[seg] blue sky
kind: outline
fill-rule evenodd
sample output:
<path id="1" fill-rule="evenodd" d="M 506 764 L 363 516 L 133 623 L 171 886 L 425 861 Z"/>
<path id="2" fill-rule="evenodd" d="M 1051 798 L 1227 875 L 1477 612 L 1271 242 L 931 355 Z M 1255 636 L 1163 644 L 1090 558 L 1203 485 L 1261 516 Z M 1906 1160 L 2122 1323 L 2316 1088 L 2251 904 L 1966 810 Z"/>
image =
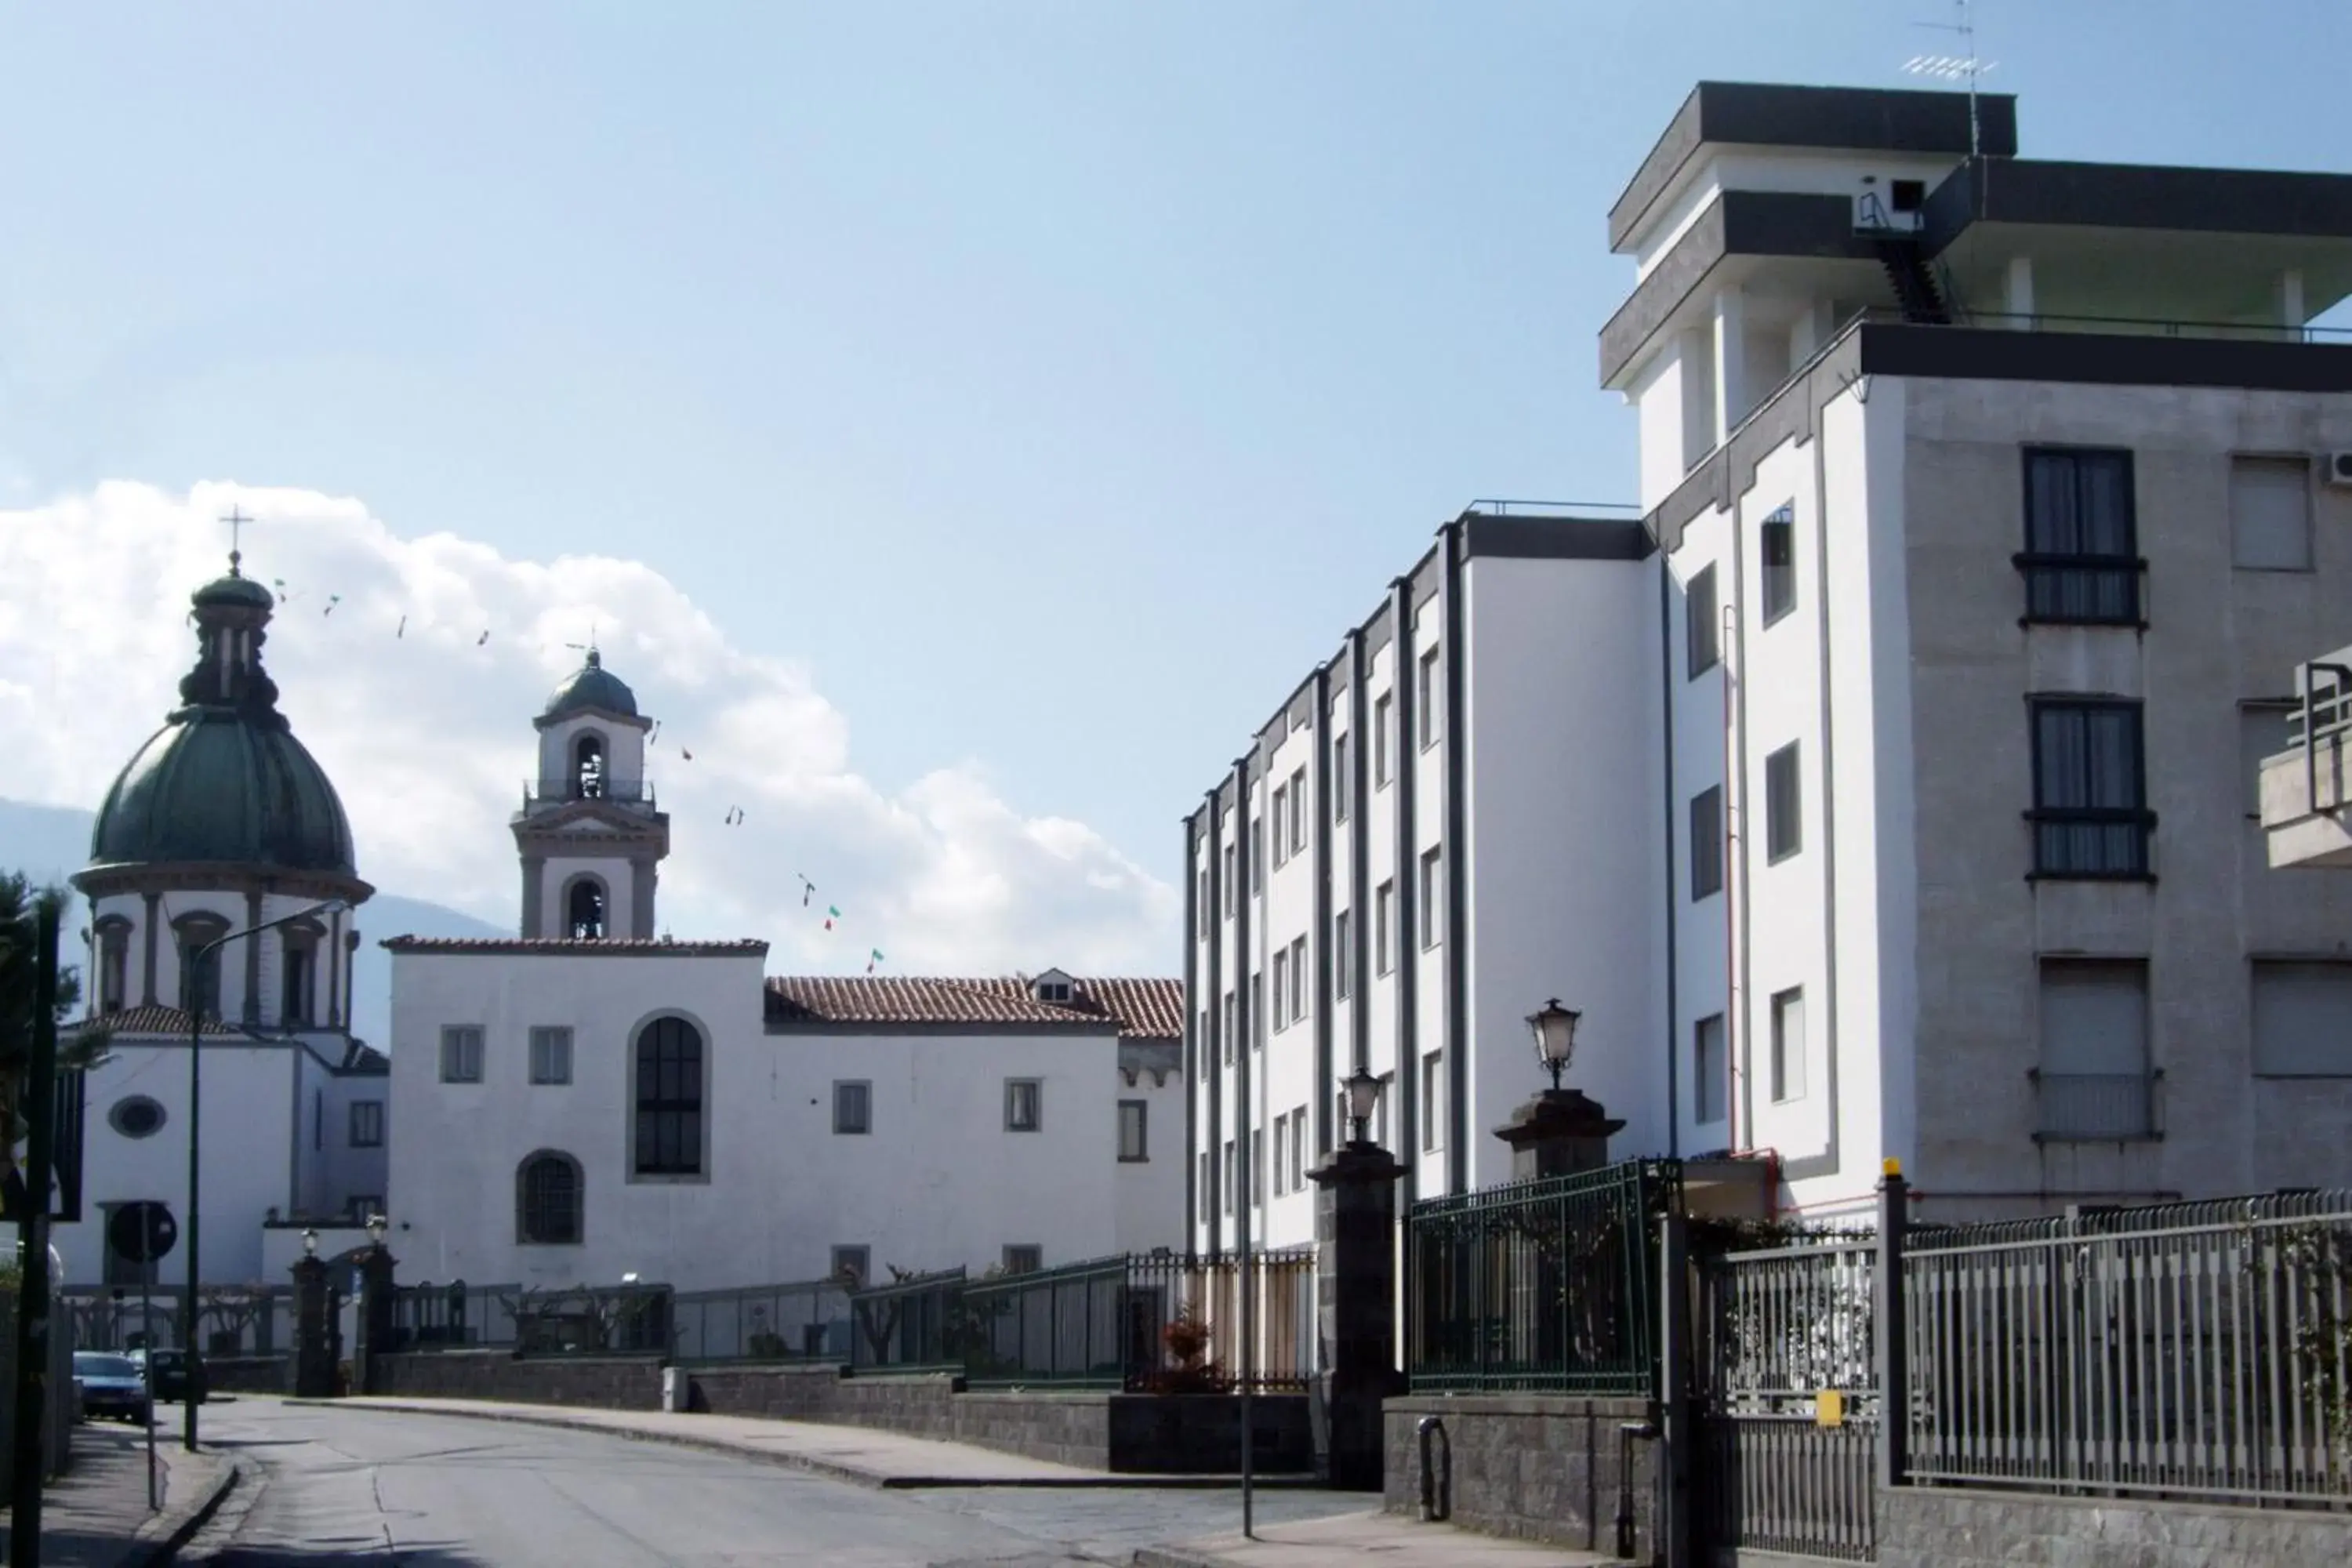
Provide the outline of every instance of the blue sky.
<path id="1" fill-rule="evenodd" d="M 651 563 L 749 653 L 799 660 L 856 729 L 855 763 L 886 790 L 968 759 L 1024 810 L 1084 820 L 1163 879 L 1174 878 L 1177 820 L 1274 705 L 1461 504 L 1480 496 L 1626 500 L 1633 493 L 1631 416 L 1594 386 L 1594 335 L 1631 282 L 1602 238 L 1605 208 L 1696 79 L 1897 85 L 1906 56 L 1951 44 L 1911 23 L 1949 17 L 1940 0 L 1605 4 L 541 4 L 293 6 L 0 6 L 0 504 L 29 506 L 119 478 L 177 491 L 207 479 L 352 495 L 403 536 L 448 531 L 523 558 L 594 552 Z M 1979 25 L 2032 156 L 2332 169 L 2352 165 L 2352 121 L 2340 108 L 2352 11 L 2342 0 L 2250 2 L 1986 0 Z"/>

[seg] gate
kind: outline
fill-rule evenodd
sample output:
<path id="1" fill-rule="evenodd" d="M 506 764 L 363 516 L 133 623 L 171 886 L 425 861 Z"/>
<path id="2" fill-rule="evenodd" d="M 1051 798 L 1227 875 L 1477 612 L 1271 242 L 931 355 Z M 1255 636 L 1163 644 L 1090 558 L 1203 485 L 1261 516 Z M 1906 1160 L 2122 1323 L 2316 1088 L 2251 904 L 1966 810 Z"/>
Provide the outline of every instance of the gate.
<path id="1" fill-rule="evenodd" d="M 1693 1529 L 1702 1562 L 1728 1562 L 1741 1549 L 1864 1563 L 1875 1559 L 1874 1501 L 1882 1414 L 1874 1362 L 1875 1241 L 1864 1238 L 1722 1255 L 1696 1261 L 1692 1390 L 1698 1426 L 1693 1464 Z"/>

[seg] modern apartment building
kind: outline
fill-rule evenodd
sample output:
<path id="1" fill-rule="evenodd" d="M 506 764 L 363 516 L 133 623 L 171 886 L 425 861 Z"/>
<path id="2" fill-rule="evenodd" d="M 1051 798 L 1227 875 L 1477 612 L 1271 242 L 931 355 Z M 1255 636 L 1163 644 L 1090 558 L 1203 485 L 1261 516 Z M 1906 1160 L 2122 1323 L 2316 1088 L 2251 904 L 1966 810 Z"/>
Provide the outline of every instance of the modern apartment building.
<path id="1" fill-rule="evenodd" d="M 1775 1207 L 1828 1216 L 1863 1203 L 1887 1156 L 1902 1158 L 1932 1218 L 2352 1181 L 2352 1081 L 2280 1073 L 2257 1028 L 2270 981 L 2343 956 L 2347 909 L 2331 879 L 2270 871 L 2257 815 L 2259 759 L 2284 749 L 2291 672 L 2310 649 L 2352 642 L 2352 500 L 2334 455 L 2352 448 L 2352 342 L 2325 342 L 2308 322 L 2352 292 L 2352 177 L 2023 160 L 2010 98 L 1704 83 L 1686 100 L 1609 216 L 1610 244 L 1634 261 L 1634 288 L 1601 333 L 1601 377 L 1638 409 L 1643 524 L 1612 561 L 1507 572 L 1510 634 L 1487 635 L 1475 514 L 1457 522 L 1375 624 L 1410 623 L 1426 574 L 1439 584 L 1410 648 L 1466 647 L 1465 690 L 1448 687 L 1437 792 L 1402 804 L 1412 834 L 1316 858 L 1286 887 L 1274 869 L 1225 915 L 1226 847 L 1244 852 L 1302 761 L 1317 802 L 1331 699 L 1375 628 L 1355 635 L 1192 819 L 1196 1220 L 1204 1239 L 1223 1222 L 1222 1150 L 1241 1075 L 1211 1070 L 1213 1057 L 1255 1018 L 1254 990 L 1298 931 L 1338 938 L 1358 872 L 1411 900 L 1426 879 L 1392 870 L 1442 844 L 1465 852 L 1433 883 L 1474 940 L 1402 972 L 1410 998 L 1371 1007 L 1370 1050 L 1400 1075 L 1388 1141 L 1415 1160 L 1419 1194 L 1486 1184 L 1501 1148 L 1485 1132 L 1531 1083 L 1524 1033 L 1504 1024 L 1553 994 L 1587 1014 L 1570 1080 L 1627 1120 L 1618 1153 L 1729 1152 L 1767 1170 Z M 1352 1041 L 1314 1023 L 1267 1033 L 1251 1128 L 1304 1103 L 1310 1156 Z M 1521 702 L 1479 707 L 1481 649 Z M 1295 1228 L 1276 1205 L 1256 1228 L 1278 1243 Z M 1448 1149 L 1424 1149 L 1433 1101 Z"/>

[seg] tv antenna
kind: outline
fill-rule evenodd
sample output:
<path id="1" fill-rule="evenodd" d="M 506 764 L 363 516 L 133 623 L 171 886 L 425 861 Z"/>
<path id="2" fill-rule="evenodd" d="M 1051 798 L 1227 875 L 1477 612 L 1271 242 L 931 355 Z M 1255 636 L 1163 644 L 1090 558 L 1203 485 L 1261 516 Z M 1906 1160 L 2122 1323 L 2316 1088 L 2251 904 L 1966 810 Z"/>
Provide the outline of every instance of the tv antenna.
<path id="1" fill-rule="evenodd" d="M 1925 54 L 1913 57 L 1902 67 L 1906 73 L 1949 81 L 1965 81 L 1968 89 L 1971 165 L 1980 158 L 1980 126 L 1978 99 L 1978 79 L 1996 68 L 1998 62 L 1980 60 L 1977 49 L 1971 0 L 1955 0 L 1958 20 L 1952 23 L 1916 22 L 1911 25 L 1956 35 L 1965 54 Z"/>

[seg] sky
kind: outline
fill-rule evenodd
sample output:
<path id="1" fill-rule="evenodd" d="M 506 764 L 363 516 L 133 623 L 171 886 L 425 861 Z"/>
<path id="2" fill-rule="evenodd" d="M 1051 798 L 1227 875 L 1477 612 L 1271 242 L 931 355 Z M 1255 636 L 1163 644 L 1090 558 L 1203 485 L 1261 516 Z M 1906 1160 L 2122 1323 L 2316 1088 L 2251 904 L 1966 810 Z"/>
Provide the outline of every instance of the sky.
<path id="1" fill-rule="evenodd" d="M 663 898 L 679 934 L 785 934 L 803 870 L 850 895 L 895 966 L 1176 968 L 1178 820 L 1446 518 L 1478 498 L 1627 502 L 1634 494 L 1631 413 L 1595 387 L 1595 334 L 1632 284 L 1603 237 L 1606 208 L 1697 79 L 1906 86 L 1906 58 L 1954 47 L 1943 0 L 1449 0 L 1439 3 L 563 4 L 57 7 L 0 0 L 0 721 L 32 740 L 0 795 L 86 807 L 163 710 L 186 652 L 183 595 L 219 561 L 228 504 L 256 514 L 247 561 L 297 593 L 270 650 L 289 710 L 352 805 L 364 873 L 398 891 L 504 920 L 514 908 L 507 797 L 531 764 L 529 718 L 591 626 L 668 734 L 713 734 L 707 770 L 654 761 L 680 826 Z M 1981 0 L 1979 44 L 2034 157 L 2345 170 L 2352 122 L 2339 109 L 2352 7 L 2342 0 Z M 793 960 L 860 968 L 869 943 L 806 944 Z M 423 616 L 425 652 L 383 647 L 401 614 Z M 468 617 L 499 621 L 492 646 L 467 647 Z"/>

